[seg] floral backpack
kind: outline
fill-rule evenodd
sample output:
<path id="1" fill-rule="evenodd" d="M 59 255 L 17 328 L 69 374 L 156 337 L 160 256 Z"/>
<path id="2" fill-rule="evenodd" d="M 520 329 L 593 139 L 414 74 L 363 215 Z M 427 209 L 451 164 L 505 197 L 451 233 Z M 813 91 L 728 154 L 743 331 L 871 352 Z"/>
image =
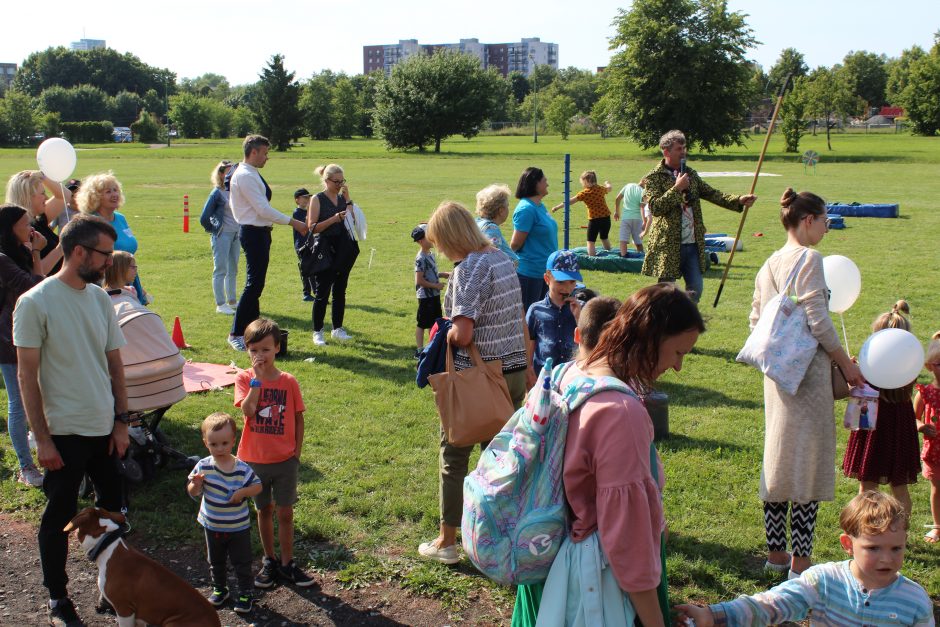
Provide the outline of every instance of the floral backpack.
<path id="1" fill-rule="evenodd" d="M 578 377 L 561 392 L 558 384 L 573 361 L 553 369 L 550 358 L 544 365 L 539 379 L 541 383 L 529 392 L 524 406 L 517 410 L 481 455 L 477 467 L 465 478 L 462 526 L 463 549 L 476 567 L 489 578 L 506 585 L 532 584 L 544 581 L 569 528 L 567 503 L 565 498 L 562 473 L 569 415 L 592 396 L 602 391 L 613 390 L 636 396 L 623 382 L 613 377 Z"/>

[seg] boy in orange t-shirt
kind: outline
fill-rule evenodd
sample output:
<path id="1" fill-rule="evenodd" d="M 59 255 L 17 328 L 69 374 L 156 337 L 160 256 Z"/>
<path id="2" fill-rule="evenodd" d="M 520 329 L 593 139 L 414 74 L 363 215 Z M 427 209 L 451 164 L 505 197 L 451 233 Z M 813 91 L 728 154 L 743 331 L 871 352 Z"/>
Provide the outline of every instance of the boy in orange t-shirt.
<path id="1" fill-rule="evenodd" d="M 278 578 L 301 587 L 311 586 L 315 581 L 293 562 L 293 506 L 297 500 L 298 472 L 304 432 L 303 412 L 305 408 L 297 381 L 292 375 L 280 371 L 275 365 L 275 356 L 280 347 L 280 330 L 275 322 L 260 317 L 245 329 L 244 339 L 253 368 L 237 373 L 235 383 L 235 406 L 241 408 L 245 419 L 243 433 L 238 449 L 238 458 L 249 464 L 262 483 L 262 492 L 254 497 L 257 513 L 259 533 L 264 553 L 262 566 L 253 583 L 258 588 L 271 588 Z M 274 516 L 276 510 L 278 525 L 278 538 L 281 554 L 278 561 L 274 548 Z"/>
<path id="2" fill-rule="evenodd" d="M 604 249 L 610 251 L 609 233 L 611 226 L 611 213 L 605 197 L 612 189 L 611 184 L 606 180 L 604 185 L 597 184 L 597 173 L 592 170 L 587 170 L 579 177 L 584 188 L 569 200 L 569 206 L 579 202 L 584 202 L 587 208 L 588 217 L 587 252 L 590 256 L 596 255 L 596 238 L 600 236 Z M 553 213 L 565 205 L 560 203 L 552 208 Z"/>

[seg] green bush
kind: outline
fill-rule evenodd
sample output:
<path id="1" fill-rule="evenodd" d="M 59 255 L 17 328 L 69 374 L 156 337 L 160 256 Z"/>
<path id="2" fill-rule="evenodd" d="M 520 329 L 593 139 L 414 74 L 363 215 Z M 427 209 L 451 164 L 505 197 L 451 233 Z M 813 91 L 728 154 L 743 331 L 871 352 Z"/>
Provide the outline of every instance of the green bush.
<path id="1" fill-rule="evenodd" d="M 112 136 L 114 128 L 112 122 L 108 121 L 87 121 L 83 122 L 63 122 L 61 125 L 62 131 L 67 139 L 72 143 L 102 143 L 114 141 Z"/>
<path id="2" fill-rule="evenodd" d="M 146 111 L 141 111 L 140 115 L 136 121 L 130 125 L 132 133 L 136 140 L 143 143 L 154 143 L 158 141 L 160 129 L 160 125 L 156 122 L 151 114 Z"/>

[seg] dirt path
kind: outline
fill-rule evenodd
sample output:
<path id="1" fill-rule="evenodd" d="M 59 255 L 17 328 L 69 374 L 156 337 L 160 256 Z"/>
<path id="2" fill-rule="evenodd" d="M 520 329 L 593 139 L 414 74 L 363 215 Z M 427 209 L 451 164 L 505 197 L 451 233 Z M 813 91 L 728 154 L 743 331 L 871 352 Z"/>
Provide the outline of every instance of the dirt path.
<path id="1" fill-rule="evenodd" d="M 487 617 L 500 616 L 500 612 L 489 602 L 481 601 L 460 612 L 460 617 L 450 616 L 435 599 L 414 596 L 393 584 L 379 583 L 355 590 L 340 589 L 331 573 L 317 576 L 317 584 L 307 590 L 278 586 L 268 591 L 256 591 L 256 604 L 251 614 L 244 618 L 232 611 L 230 602 L 219 613 L 223 625 L 266 625 L 277 626 L 328 625 L 389 627 L 409 625 L 430 627 L 455 624 L 484 625 L 497 624 Z M 0 625 L 20 626 L 46 625 L 46 591 L 43 587 L 34 527 L 0 513 Z M 114 615 L 99 615 L 93 610 L 97 599 L 96 570 L 73 540 L 67 566 L 70 596 L 88 626 L 114 626 Z M 208 581 L 203 547 L 144 547 L 144 551 L 206 594 Z M 140 548 L 139 539 L 130 534 L 129 542 Z"/>

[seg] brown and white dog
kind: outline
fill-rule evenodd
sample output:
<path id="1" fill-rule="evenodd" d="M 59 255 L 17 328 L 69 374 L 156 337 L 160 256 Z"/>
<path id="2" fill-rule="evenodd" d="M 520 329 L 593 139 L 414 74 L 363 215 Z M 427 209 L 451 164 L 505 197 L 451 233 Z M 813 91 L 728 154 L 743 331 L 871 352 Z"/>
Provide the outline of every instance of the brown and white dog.
<path id="1" fill-rule="evenodd" d="M 125 520 L 124 515 L 89 506 L 75 516 L 63 530 L 68 533 L 75 531 L 78 540 L 88 555 L 98 566 L 98 589 L 115 609 L 120 627 L 130 627 L 140 620 L 152 625 L 173 626 L 220 626 L 220 620 L 216 611 L 204 597 L 184 580 L 160 564 L 132 548 L 120 538 L 120 530 Z"/>

